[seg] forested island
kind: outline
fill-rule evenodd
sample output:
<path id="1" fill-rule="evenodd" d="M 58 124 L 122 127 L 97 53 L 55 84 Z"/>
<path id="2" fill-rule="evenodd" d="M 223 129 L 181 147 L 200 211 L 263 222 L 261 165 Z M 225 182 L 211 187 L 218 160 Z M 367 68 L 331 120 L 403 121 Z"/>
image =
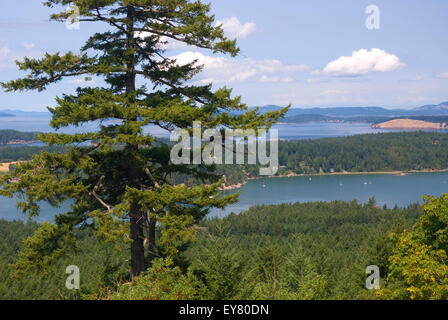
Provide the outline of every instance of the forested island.
<path id="1" fill-rule="evenodd" d="M 397 132 L 360 135 L 346 137 L 311 140 L 279 141 L 279 159 L 280 169 L 277 176 L 282 176 L 306 174 L 338 174 L 379 172 L 386 173 L 425 171 L 438 171 L 448 169 L 448 135 L 444 133 L 430 132 Z M 258 177 L 259 168 L 254 165 L 243 166 L 237 165 L 217 165 L 216 170 L 216 175 L 225 176 L 225 186 L 239 186 L 246 181 Z M 29 160 L 34 155 L 44 150 L 50 152 L 61 152 L 66 150 L 62 147 L 38 147 L 21 146 L 17 147 L 0 147 L 0 162 L 7 162 Z M 191 185 L 201 182 L 197 179 L 187 179 L 181 175 L 172 175 L 172 180 Z"/>
<path id="2" fill-rule="evenodd" d="M 447 169 L 448 163 L 448 137 L 445 133 L 427 132 L 400 132 L 398 133 L 386 133 L 359 135 L 346 137 L 311 140 L 284 141 L 279 143 L 279 160 L 281 165 L 288 169 L 300 174 L 309 174 L 323 172 L 327 173 L 334 172 L 375 172 L 423 170 L 434 170 Z"/>
<path id="3" fill-rule="evenodd" d="M 24 132 L 13 130 L 0 130 L 0 145 L 19 144 L 28 144 L 33 143 L 39 141 L 36 137 L 37 132 Z"/>

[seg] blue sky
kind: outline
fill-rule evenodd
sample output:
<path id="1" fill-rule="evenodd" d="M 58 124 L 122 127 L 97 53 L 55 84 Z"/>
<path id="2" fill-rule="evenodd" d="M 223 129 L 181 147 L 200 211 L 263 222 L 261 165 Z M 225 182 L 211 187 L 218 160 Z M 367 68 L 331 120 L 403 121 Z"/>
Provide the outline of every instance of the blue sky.
<path id="1" fill-rule="evenodd" d="M 217 88 L 224 85 L 234 88 L 235 94 L 243 95 L 243 100 L 250 105 L 291 104 L 295 107 L 336 106 L 383 106 L 389 108 L 405 108 L 448 101 L 448 1 L 436 0 L 417 1 L 401 0 L 312 0 L 279 0 L 274 2 L 265 0 L 214 0 L 212 4 L 212 11 L 229 36 L 238 38 L 241 54 L 237 57 L 214 56 L 209 52 L 173 43 L 169 44 L 167 55 L 177 57 L 179 63 L 196 58 L 205 66 L 205 72 L 194 79 L 195 83 L 213 82 Z M 41 0 L 0 1 L 0 81 L 5 81 L 22 76 L 12 61 L 24 56 L 39 57 L 46 52 L 53 53 L 71 50 L 76 52 L 91 33 L 100 29 L 88 24 L 81 24 L 80 30 L 68 30 L 64 24 L 47 21 L 51 10 L 41 5 Z M 0 92 L 0 109 L 17 109 L 41 111 L 54 104 L 54 97 L 63 92 L 73 92 L 78 85 L 90 85 L 82 83 L 82 79 L 70 79 L 51 87 L 43 92 L 8 93 Z M 369 30 L 364 23 L 369 15 L 365 11 L 370 4 L 379 7 L 380 20 L 379 29 Z"/>

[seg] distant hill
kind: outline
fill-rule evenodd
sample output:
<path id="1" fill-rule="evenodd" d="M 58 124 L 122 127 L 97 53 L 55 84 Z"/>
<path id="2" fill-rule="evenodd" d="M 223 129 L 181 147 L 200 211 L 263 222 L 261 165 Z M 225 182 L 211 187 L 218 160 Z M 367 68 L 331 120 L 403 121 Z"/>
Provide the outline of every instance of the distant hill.
<path id="1" fill-rule="evenodd" d="M 339 118 L 333 117 L 317 114 L 305 114 L 301 115 L 297 115 L 285 117 L 284 119 L 280 120 L 280 122 L 293 123 L 302 123 L 313 122 L 317 122 L 328 121 L 326 122 L 333 121 L 343 121 L 343 119 Z"/>
<path id="2" fill-rule="evenodd" d="M 3 109 L 5 110 L 0 110 L 0 114 L 7 114 L 8 116 L 15 117 L 41 117 L 51 117 L 51 113 L 49 112 L 41 112 L 25 111 L 14 109 Z"/>
<path id="3" fill-rule="evenodd" d="M 37 132 L 21 132 L 14 130 L 0 130 L 0 145 L 15 144 L 25 144 L 37 141 L 36 136 Z"/>
<path id="4" fill-rule="evenodd" d="M 301 108 L 291 108 L 282 121 L 283 122 L 288 122 L 301 123 L 315 121 L 333 121 L 356 122 L 363 122 L 376 123 L 389 120 L 396 118 L 448 116 L 448 102 L 443 102 L 437 105 L 427 105 L 412 109 L 388 109 L 376 106 L 358 107 L 353 107 Z M 281 106 L 271 105 L 260 107 L 260 112 L 264 113 L 274 111 L 280 110 Z"/>
<path id="5" fill-rule="evenodd" d="M 437 105 L 427 105 L 420 107 L 416 108 L 415 110 L 421 111 L 434 112 L 438 112 L 442 111 L 444 112 L 448 112 L 448 102 L 443 102 Z"/>
<path id="6" fill-rule="evenodd" d="M 354 107 L 325 107 L 303 108 L 291 108 L 280 122 L 301 123 L 319 121 L 363 122 L 376 123 L 399 118 L 448 116 L 448 102 L 443 102 L 437 105 L 427 105 L 411 109 L 388 109 L 378 106 Z M 43 117 L 48 118 L 52 115 L 48 112 L 34 112 L 8 109 L 0 110 L 0 117 L 12 116 L 23 117 Z M 266 105 L 259 108 L 260 112 L 264 113 L 281 110 L 284 107 L 276 105 Z M 232 114 L 240 114 L 244 112 L 232 112 Z M 439 122 L 434 119 L 430 119 L 431 122 Z M 420 120 L 430 120 L 428 119 L 417 119 Z"/>
<path id="7" fill-rule="evenodd" d="M 446 122 L 442 123 L 432 122 L 420 120 L 410 119 L 394 119 L 371 126 L 377 129 L 413 129 L 424 130 L 428 129 L 441 130 L 446 130 L 447 126 Z"/>

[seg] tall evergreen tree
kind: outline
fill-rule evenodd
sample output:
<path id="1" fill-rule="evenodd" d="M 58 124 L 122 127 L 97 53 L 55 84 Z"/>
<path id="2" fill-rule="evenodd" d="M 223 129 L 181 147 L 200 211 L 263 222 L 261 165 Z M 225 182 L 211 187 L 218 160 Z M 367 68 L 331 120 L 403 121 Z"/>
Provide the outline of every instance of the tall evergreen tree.
<path id="1" fill-rule="evenodd" d="M 81 23 L 103 23 L 105 31 L 93 34 L 78 53 L 47 54 L 41 59 L 25 58 L 23 62 L 17 62 L 20 70 L 28 72 L 27 77 L 1 84 L 7 91 L 44 90 L 50 85 L 69 77 L 104 78 L 104 86 L 76 88 L 76 94 L 65 94 L 56 98 L 56 106 L 48 109 L 52 114 L 51 126 L 56 129 L 72 125 L 78 126 L 91 121 L 99 121 L 99 130 L 75 134 L 50 133 L 41 135 L 40 140 L 50 145 L 64 145 L 67 151 L 61 154 L 44 152 L 29 161 L 16 166 L 13 174 L 2 177 L 1 195 L 23 197 L 18 204 L 22 211 L 32 216 L 39 214 L 39 202 L 44 201 L 56 206 L 67 200 L 74 200 L 70 211 L 56 216 L 54 224 L 45 224 L 29 239 L 16 264 L 16 270 L 19 275 L 35 269 L 42 269 L 75 243 L 76 228 L 89 226 L 95 228 L 98 236 L 106 240 L 129 239 L 131 243 L 131 275 L 136 276 L 150 265 L 154 257 L 174 255 L 186 243 L 194 239 L 194 224 L 205 217 L 211 207 L 223 207 L 237 200 L 237 195 L 219 197 L 220 182 L 210 166 L 181 166 L 170 163 L 170 147 L 144 131 L 144 126 L 153 125 L 172 131 L 176 128 L 192 130 L 194 121 L 202 121 L 202 130 L 215 127 L 238 129 L 269 128 L 286 110 L 261 115 L 258 110 L 249 110 L 239 97 L 232 97 L 231 90 L 224 88 L 214 91 L 211 85 L 197 86 L 188 82 L 203 68 L 194 62 L 179 66 L 175 60 L 167 57 L 165 49 L 167 40 L 179 41 L 215 53 L 236 56 L 239 50 L 235 41 L 226 38 L 221 27 L 214 25 L 214 16 L 210 14 L 210 6 L 199 1 L 179 0 L 48 0 L 43 3 L 49 7 L 72 5 L 79 9 Z M 211 185 L 191 187 L 170 184 L 169 177 L 173 173 L 214 181 Z M 75 12 L 64 10 L 51 15 L 51 20 L 66 21 Z M 161 227 L 161 237 L 156 242 L 156 225 Z M 104 120 L 116 119 L 112 124 Z"/>

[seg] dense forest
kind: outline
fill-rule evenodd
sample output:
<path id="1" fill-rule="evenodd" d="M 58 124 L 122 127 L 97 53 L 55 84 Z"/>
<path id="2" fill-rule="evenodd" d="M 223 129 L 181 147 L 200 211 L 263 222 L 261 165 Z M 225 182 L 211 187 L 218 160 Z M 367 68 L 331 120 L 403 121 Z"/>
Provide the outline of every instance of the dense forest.
<path id="1" fill-rule="evenodd" d="M 405 171 L 431 169 L 448 169 L 448 135 L 444 133 L 426 132 L 407 132 L 405 133 L 390 133 L 372 134 L 314 140 L 292 141 L 287 141 L 279 143 L 279 161 L 281 165 L 297 173 L 344 172 Z"/>
<path id="2" fill-rule="evenodd" d="M 103 288 L 111 287 L 124 279 L 129 274 L 123 253 L 125 249 L 125 244 L 100 244 L 89 229 L 77 234 L 81 240 L 78 246 L 87 249 L 81 254 L 74 248 L 69 254 L 55 262 L 44 274 L 34 274 L 22 279 L 17 278 L 11 265 L 16 262 L 18 252 L 23 246 L 23 241 L 37 230 L 39 226 L 36 222 L 9 221 L 0 220 L 0 299 L 14 300 L 19 299 L 75 299 L 88 298 L 88 295 L 94 293 L 98 295 Z M 66 275 L 65 270 L 68 265 L 76 265 L 83 269 L 81 290 L 66 290 L 65 283 Z"/>
<path id="3" fill-rule="evenodd" d="M 389 264 L 388 260 L 393 244 L 387 235 L 393 232 L 399 232 L 415 223 L 421 214 L 421 206 L 413 205 L 405 209 L 377 208 L 373 198 L 367 204 L 363 205 L 356 202 L 304 203 L 252 207 L 248 212 L 238 215 L 233 214 L 223 219 L 205 220 L 198 228 L 197 241 L 173 258 L 158 260 L 149 271 L 132 286 L 127 285 L 128 266 L 125 247 L 130 244 L 125 242 L 99 244 L 88 228 L 77 234 L 81 239 L 82 253 L 78 253 L 76 248 L 57 260 L 53 267 L 44 274 L 36 275 L 22 279 L 14 277 L 14 266 L 24 238 L 31 235 L 38 225 L 34 223 L 0 221 L 0 299 L 94 299 L 98 298 L 117 299 L 328 299 L 359 299 L 374 298 L 365 287 L 365 268 L 372 263 L 380 267 L 383 275 L 387 275 Z M 65 288 L 65 268 L 69 265 L 79 265 L 81 272 L 81 290 L 70 291 Z"/>

